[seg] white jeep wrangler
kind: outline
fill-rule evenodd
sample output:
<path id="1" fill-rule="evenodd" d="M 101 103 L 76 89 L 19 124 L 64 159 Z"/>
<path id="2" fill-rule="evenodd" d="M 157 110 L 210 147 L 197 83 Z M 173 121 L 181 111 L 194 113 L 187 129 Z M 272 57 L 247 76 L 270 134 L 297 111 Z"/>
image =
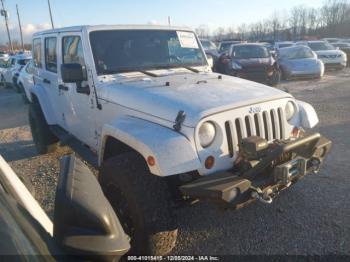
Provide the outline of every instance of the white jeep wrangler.
<path id="1" fill-rule="evenodd" d="M 317 172 L 331 146 L 331 142 L 317 133 L 311 133 L 304 130 L 313 128 L 319 121 L 312 105 L 296 100 L 289 94 L 267 86 L 233 77 L 212 73 L 198 37 L 188 28 L 153 26 L 80 26 L 46 31 L 33 36 L 34 81 L 29 116 L 32 133 L 39 153 L 46 153 L 54 149 L 58 142 L 69 145 L 88 161 L 100 167 L 99 180 L 105 193 L 122 222 L 124 229 L 131 238 L 132 252 L 142 254 L 166 254 L 175 246 L 177 231 L 176 218 L 173 211 L 174 202 L 191 203 L 204 199 L 223 204 L 227 207 L 238 208 L 254 200 L 270 203 L 277 194 L 307 174 Z"/>

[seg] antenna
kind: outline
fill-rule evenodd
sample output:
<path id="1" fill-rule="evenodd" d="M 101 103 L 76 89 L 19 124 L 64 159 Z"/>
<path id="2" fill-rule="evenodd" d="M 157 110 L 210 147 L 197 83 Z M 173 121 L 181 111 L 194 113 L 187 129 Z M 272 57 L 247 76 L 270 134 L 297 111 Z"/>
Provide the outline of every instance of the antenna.
<path id="1" fill-rule="evenodd" d="M 50 17 L 51 21 L 52 29 L 54 29 L 54 25 L 53 20 L 52 13 L 51 9 L 50 0 L 48 0 L 48 5 Z"/>
<path id="2" fill-rule="evenodd" d="M 8 25 L 8 14 L 7 10 L 5 10 L 4 4 L 3 0 L 1 0 L 2 8 L 0 11 L 1 11 L 1 16 L 4 16 L 6 28 L 7 29 L 7 33 L 9 42 L 8 45 L 9 43 L 9 48 L 11 52 L 13 52 L 13 48 L 11 39 L 9 30 Z"/>
<path id="3" fill-rule="evenodd" d="M 20 17 L 17 3 L 16 5 L 16 8 L 17 12 L 18 20 L 20 32 L 21 42 L 22 51 L 24 52 L 24 49 L 23 36 L 22 30 Z"/>

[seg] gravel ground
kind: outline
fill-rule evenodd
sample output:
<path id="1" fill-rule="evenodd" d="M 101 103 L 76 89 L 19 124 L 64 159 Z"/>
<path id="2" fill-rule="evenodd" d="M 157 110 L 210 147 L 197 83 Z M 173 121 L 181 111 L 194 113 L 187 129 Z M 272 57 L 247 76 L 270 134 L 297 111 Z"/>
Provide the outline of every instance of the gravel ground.
<path id="1" fill-rule="evenodd" d="M 297 98 L 310 103 L 316 108 L 320 118 L 320 123 L 317 128 L 321 133 L 331 139 L 334 143 L 333 148 L 321 173 L 317 175 L 307 177 L 288 190 L 283 192 L 271 205 L 256 203 L 238 211 L 222 211 L 207 203 L 202 203 L 178 210 L 180 222 L 178 244 L 173 253 L 178 254 L 206 254 L 216 255 L 239 254 L 263 254 L 320 255 L 331 254 L 350 255 L 350 204 L 349 200 L 350 166 L 349 157 L 350 135 L 350 70 L 345 70 L 341 72 L 330 72 L 321 80 L 285 82 L 278 87 L 287 90 Z M 0 153 L 17 173 L 29 176 L 35 187 L 35 197 L 51 217 L 53 213 L 53 203 L 59 170 L 59 158 L 63 155 L 71 152 L 68 148 L 62 148 L 57 153 L 40 156 L 36 155 L 27 121 L 27 108 L 23 103 L 20 96 L 11 90 L 0 88 Z"/>

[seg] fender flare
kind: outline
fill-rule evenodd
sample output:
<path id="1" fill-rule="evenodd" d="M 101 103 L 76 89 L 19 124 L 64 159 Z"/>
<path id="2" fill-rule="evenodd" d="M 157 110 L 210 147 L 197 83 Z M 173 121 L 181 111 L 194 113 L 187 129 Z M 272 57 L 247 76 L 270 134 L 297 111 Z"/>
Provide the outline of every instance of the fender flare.
<path id="1" fill-rule="evenodd" d="M 299 110 L 299 125 L 304 128 L 309 129 L 313 128 L 314 127 L 318 124 L 319 120 L 318 116 L 313 106 L 305 102 L 299 100 L 295 101 L 297 102 Z"/>
<path id="2" fill-rule="evenodd" d="M 35 85 L 30 91 L 31 95 L 31 101 L 34 102 L 34 99 L 33 101 L 32 97 L 34 94 L 37 98 L 48 125 L 53 125 L 57 124 L 56 118 L 51 104 L 49 100 L 49 97 L 46 91 L 43 87 L 39 85 Z"/>
<path id="3" fill-rule="evenodd" d="M 102 142 L 99 154 L 99 166 L 102 163 L 105 146 L 108 137 L 112 137 L 129 146 L 142 155 L 146 161 L 149 156 L 153 156 L 155 159 L 155 165 L 153 166 L 148 165 L 152 174 L 164 177 L 183 173 L 199 169 L 201 166 L 196 150 L 189 140 L 183 135 L 169 128 L 154 123 L 130 116 L 122 116 L 111 123 L 105 125 L 102 130 Z"/>

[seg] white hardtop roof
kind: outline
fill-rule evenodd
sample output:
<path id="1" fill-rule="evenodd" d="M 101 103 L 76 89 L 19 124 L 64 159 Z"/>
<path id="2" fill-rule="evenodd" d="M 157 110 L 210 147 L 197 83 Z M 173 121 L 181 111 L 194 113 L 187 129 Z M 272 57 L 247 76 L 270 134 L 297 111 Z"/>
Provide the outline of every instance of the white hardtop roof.
<path id="1" fill-rule="evenodd" d="M 193 31 L 193 30 L 187 27 L 176 26 L 158 25 L 96 25 L 92 26 L 90 25 L 82 25 L 80 26 L 76 26 L 60 28 L 47 30 L 35 33 L 32 37 L 48 34 L 66 32 L 81 32 L 85 30 L 89 32 L 92 31 L 115 30 L 168 30 L 189 31 Z"/>

